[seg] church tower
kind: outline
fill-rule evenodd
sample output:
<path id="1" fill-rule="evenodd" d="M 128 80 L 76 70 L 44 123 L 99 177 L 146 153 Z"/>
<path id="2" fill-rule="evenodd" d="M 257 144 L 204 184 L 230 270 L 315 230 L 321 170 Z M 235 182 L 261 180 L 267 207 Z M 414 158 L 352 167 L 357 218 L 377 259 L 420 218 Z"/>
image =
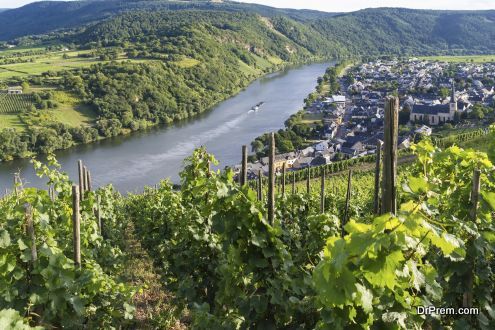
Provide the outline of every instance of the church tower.
<path id="1" fill-rule="evenodd" d="M 455 99 L 455 82 L 456 81 L 452 80 L 451 101 L 450 99 L 450 119 L 453 120 L 455 114 L 458 110 L 456 97 Z"/>

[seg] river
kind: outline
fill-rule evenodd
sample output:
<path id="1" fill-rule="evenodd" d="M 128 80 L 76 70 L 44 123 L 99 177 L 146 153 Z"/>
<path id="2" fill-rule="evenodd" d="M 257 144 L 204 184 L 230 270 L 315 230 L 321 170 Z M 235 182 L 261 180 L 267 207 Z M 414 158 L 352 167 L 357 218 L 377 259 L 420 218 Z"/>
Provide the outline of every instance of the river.
<path id="1" fill-rule="evenodd" d="M 317 77 L 323 75 L 327 67 L 334 63 L 317 63 L 291 68 L 265 76 L 255 81 L 242 91 L 199 117 L 169 128 L 158 128 L 130 135 L 104 140 L 98 143 L 83 145 L 57 152 L 56 156 L 64 172 L 68 173 L 73 181 L 77 181 L 77 160 L 81 159 L 90 169 L 95 187 L 112 183 L 120 192 L 139 192 L 146 185 L 154 185 L 164 178 L 169 178 L 176 183 L 180 180 L 178 174 L 182 167 L 184 158 L 188 157 L 196 147 L 203 146 L 219 160 L 221 168 L 239 163 L 241 158 L 241 145 L 248 144 L 258 136 L 264 133 L 274 131 L 284 127 L 284 121 L 292 114 L 302 108 L 304 98 L 315 88 Z M 12 187 L 13 173 L 20 170 L 23 180 L 27 186 L 44 187 L 47 180 L 37 178 L 28 160 L 17 160 L 0 164 L 0 192 Z M 256 112 L 248 111 L 256 104 L 262 101 L 266 103 Z"/>

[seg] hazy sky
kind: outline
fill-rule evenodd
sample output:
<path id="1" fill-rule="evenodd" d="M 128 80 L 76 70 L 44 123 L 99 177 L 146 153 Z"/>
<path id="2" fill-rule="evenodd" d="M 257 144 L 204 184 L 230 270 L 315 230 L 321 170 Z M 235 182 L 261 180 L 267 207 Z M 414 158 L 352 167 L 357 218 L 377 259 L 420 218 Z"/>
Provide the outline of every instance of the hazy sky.
<path id="1" fill-rule="evenodd" d="M 375 7 L 405 7 L 410 8 L 433 9 L 495 9 L 495 0 L 246 0 L 242 2 L 258 3 L 276 7 L 317 9 L 325 11 L 334 12 L 352 11 L 364 8 Z M 15 8 L 34 1 L 32 0 L 0 0 L 0 8 Z"/>

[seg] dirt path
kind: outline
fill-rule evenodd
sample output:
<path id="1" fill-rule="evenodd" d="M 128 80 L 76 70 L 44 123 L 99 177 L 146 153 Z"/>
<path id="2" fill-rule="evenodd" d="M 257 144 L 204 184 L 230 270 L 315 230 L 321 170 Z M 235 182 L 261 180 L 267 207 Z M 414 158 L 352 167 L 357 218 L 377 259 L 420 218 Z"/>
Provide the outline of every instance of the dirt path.
<path id="1" fill-rule="evenodd" d="M 155 268 L 151 258 L 135 236 L 134 229 L 131 223 L 127 229 L 125 235 L 128 257 L 129 255 L 123 276 L 133 285 L 142 288 L 134 297 L 133 302 L 136 308 L 132 329 L 160 329 L 183 330 L 188 328 L 176 318 L 178 312 L 172 304 L 173 296 L 163 287 L 161 277 L 159 273 Z"/>

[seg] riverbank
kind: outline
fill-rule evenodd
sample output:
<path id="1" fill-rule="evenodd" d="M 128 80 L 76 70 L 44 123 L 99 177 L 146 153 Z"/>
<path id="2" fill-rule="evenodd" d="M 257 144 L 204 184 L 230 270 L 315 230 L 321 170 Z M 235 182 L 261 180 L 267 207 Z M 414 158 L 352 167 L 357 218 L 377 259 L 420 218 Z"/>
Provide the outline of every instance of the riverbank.
<path id="1" fill-rule="evenodd" d="M 32 110 L 24 110 L 20 113 L 4 114 L 0 112 L 0 116 L 18 116 L 24 128 L 14 130 L 4 125 L 0 131 L 0 161 L 10 161 L 17 158 L 31 158 L 35 155 L 52 153 L 58 150 L 65 150 L 80 145 L 98 142 L 112 137 L 129 135 L 139 131 L 145 131 L 151 128 L 164 128 L 174 126 L 197 117 L 208 112 L 220 103 L 236 95 L 257 79 L 275 72 L 283 71 L 287 68 L 302 65 L 305 61 L 291 63 L 287 62 L 265 66 L 263 70 L 252 71 L 237 80 L 238 86 L 227 93 L 213 93 L 211 97 L 201 99 L 196 108 L 185 111 L 184 110 L 152 120 L 135 120 L 129 127 L 125 127 L 123 122 L 116 119 L 107 119 L 101 114 L 97 117 L 96 113 L 83 124 L 75 125 L 65 121 L 65 117 L 56 114 L 67 111 L 67 106 L 52 95 L 69 92 L 64 90 L 67 86 L 36 87 L 24 94 L 25 98 L 33 95 L 34 99 L 40 99 L 38 103 L 32 103 L 38 107 L 49 101 L 55 108 Z M 177 104 L 178 109 L 185 109 L 190 106 L 179 102 Z M 121 104 L 121 100 L 116 100 L 116 106 L 125 109 L 127 105 Z M 70 73 L 66 72 L 64 80 L 70 79 Z M 311 58 L 315 62 L 323 60 L 320 58 Z M 153 67 L 152 63 L 148 62 L 145 67 Z M 77 108 L 89 108 L 85 104 Z M 71 108 L 74 113 L 76 101 Z M 119 66 L 131 65 L 123 62 Z M 166 107 L 166 104 L 160 104 L 161 107 Z M 139 101 L 137 95 L 135 101 Z M 5 97 L 14 97 L 9 95 Z"/>
<path id="2" fill-rule="evenodd" d="M 303 100 L 313 89 L 317 77 L 322 75 L 331 63 L 317 63 L 299 66 L 266 75 L 256 80 L 235 96 L 222 102 L 212 109 L 194 119 L 179 123 L 171 127 L 150 129 L 125 136 L 114 137 L 91 144 L 80 145 L 70 149 L 58 151 L 54 154 L 64 170 L 73 178 L 77 178 L 77 161 L 82 158 L 91 171 L 95 186 L 101 186 L 112 183 L 122 193 L 129 191 L 140 191 L 144 185 L 153 185 L 165 178 L 170 178 L 175 184 L 180 181 L 178 174 L 182 167 L 184 159 L 192 154 L 195 148 L 203 146 L 220 161 L 219 169 L 239 162 L 241 146 L 247 144 L 262 133 L 269 131 L 276 131 L 284 127 L 284 120 L 303 106 Z M 20 170 L 22 177 L 33 185 L 43 187 L 45 183 L 36 177 L 28 160 L 17 159 L 11 162 L 0 164 L 0 189 L 11 188 L 13 173 Z M 266 101 L 260 110 L 254 113 L 248 113 L 249 109 L 260 101 Z M 42 161 L 45 156 L 38 156 Z"/>

